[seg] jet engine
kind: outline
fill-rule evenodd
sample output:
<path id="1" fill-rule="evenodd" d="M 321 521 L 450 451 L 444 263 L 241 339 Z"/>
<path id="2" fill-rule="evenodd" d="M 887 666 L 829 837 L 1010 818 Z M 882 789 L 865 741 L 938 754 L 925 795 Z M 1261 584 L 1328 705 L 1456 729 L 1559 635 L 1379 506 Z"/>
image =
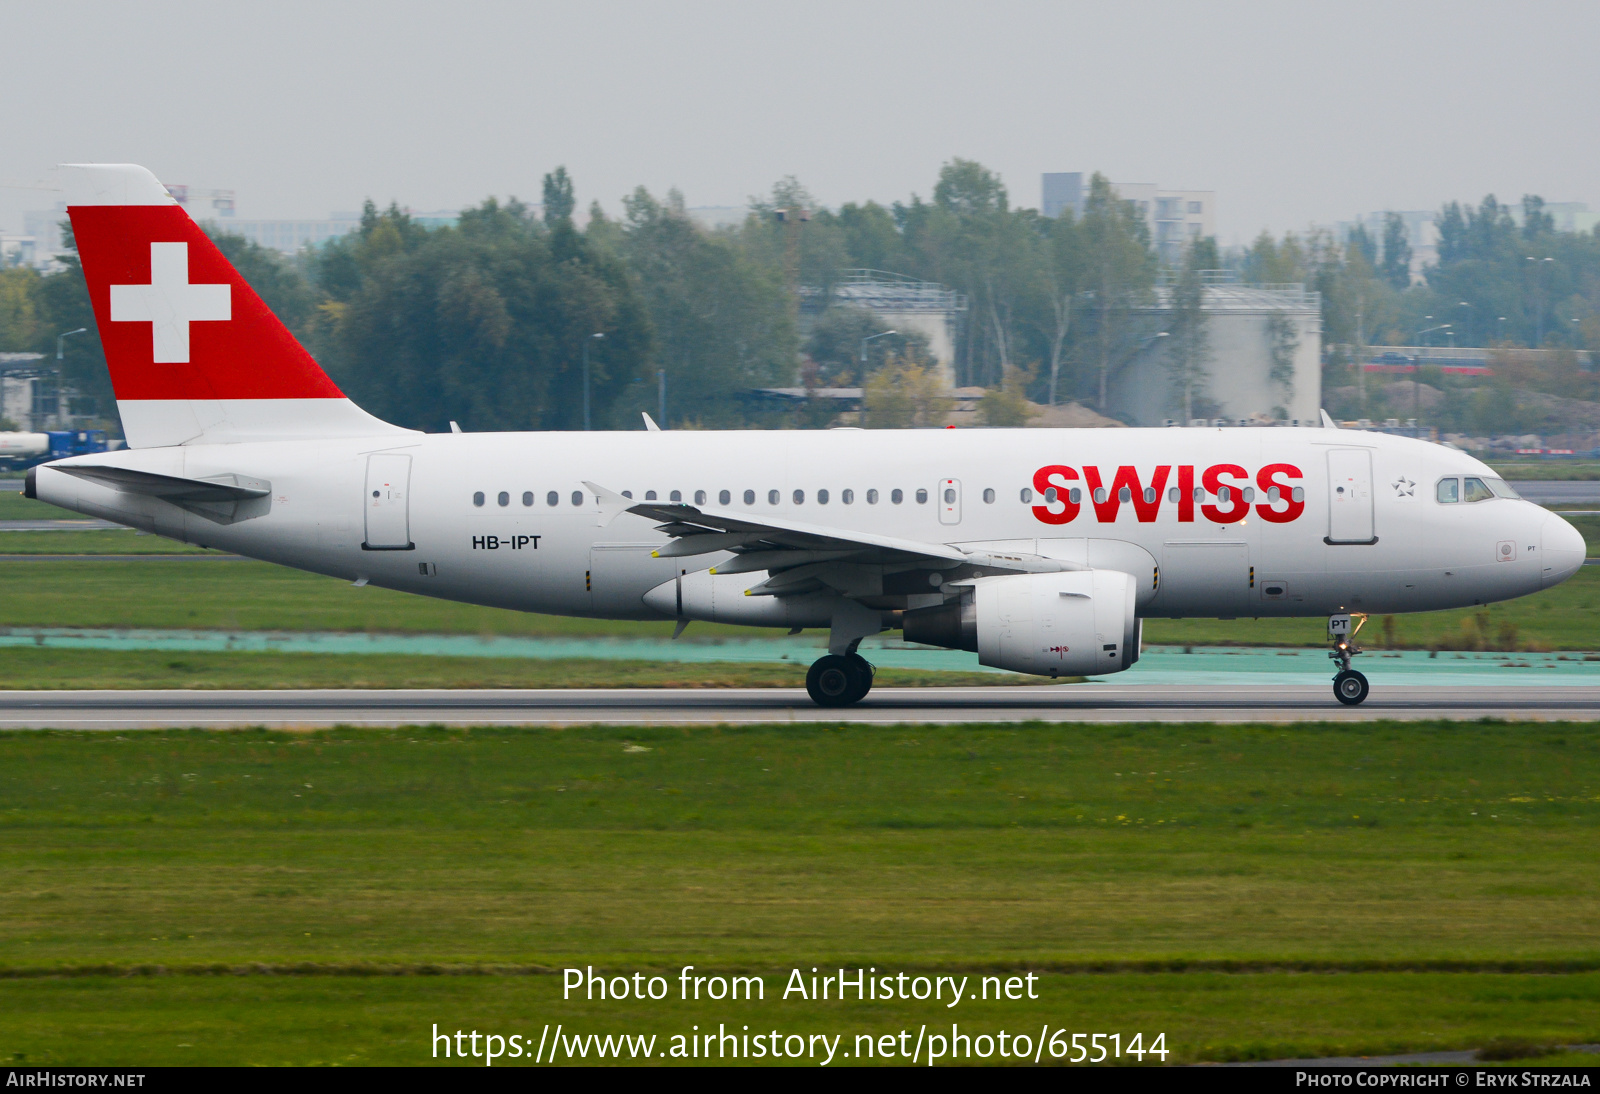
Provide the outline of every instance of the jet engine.
<path id="1" fill-rule="evenodd" d="M 958 599 L 941 606 L 906 612 L 903 623 L 905 641 L 975 651 L 984 666 L 1046 676 L 1103 674 L 1128 669 L 1139 657 L 1141 624 L 1136 614 L 1137 580 L 1131 575 L 1110 569 L 1014 575 L 975 579 Z"/>

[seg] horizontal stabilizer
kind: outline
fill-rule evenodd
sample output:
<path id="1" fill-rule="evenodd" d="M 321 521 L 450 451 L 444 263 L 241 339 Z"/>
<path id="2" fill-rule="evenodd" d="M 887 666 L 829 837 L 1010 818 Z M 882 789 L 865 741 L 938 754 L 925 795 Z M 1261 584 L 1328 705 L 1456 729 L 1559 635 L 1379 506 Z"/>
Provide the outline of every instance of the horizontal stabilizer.
<path id="1" fill-rule="evenodd" d="M 58 465 L 56 469 L 64 473 L 120 489 L 155 497 L 175 503 L 221 503 L 245 501 L 265 497 L 271 494 L 271 483 L 258 478 L 229 474 L 202 479 L 166 475 L 120 467 L 88 465 Z"/>

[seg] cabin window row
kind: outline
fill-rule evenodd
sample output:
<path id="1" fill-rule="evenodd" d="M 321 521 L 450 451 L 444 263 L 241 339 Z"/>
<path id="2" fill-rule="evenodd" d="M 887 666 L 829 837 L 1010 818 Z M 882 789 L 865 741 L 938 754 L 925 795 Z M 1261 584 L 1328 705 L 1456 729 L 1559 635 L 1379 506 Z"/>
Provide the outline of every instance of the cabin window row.
<path id="1" fill-rule="evenodd" d="M 1020 501 L 1026 505 L 1035 504 L 1036 496 L 1048 505 L 1062 499 L 1076 505 L 1082 502 L 1082 489 L 1075 487 L 1066 490 L 1064 499 L 1057 487 L 1049 487 L 1037 496 L 1030 487 L 1020 490 Z M 1440 502 L 1456 502 L 1463 494 L 1457 479 L 1444 479 L 1438 484 L 1437 497 Z M 1496 496 L 1480 479 L 1468 478 L 1465 491 L 1468 502 Z M 1225 485 L 1218 488 L 1216 499 L 1221 504 L 1231 504 L 1234 488 Z M 827 505 L 834 497 L 828 488 L 817 489 L 813 496 L 816 504 Z M 552 490 L 544 494 L 547 507 L 558 507 L 564 502 L 560 492 Z M 846 488 L 838 492 L 838 501 L 848 506 L 856 501 L 856 491 Z M 534 491 L 523 491 L 520 498 L 523 507 L 534 507 L 538 499 Z M 880 503 L 880 493 L 876 488 L 864 491 L 864 501 L 871 506 Z M 766 503 L 774 506 L 780 504 L 783 492 L 773 489 L 766 491 Z M 905 501 L 905 492 L 897 488 L 889 491 L 889 502 L 897 506 Z M 494 499 L 499 506 L 506 507 L 512 503 L 512 493 L 500 490 Z M 746 506 L 757 505 L 757 491 L 745 489 L 741 499 Z M 572 491 L 569 497 L 571 506 L 581 507 L 586 499 L 583 491 Z M 1280 487 L 1274 486 L 1266 490 L 1266 501 L 1274 504 L 1281 499 Z M 792 504 L 806 504 L 807 491 L 795 488 L 791 495 Z M 1108 488 L 1100 487 L 1092 493 L 1096 504 L 1109 501 Z M 472 496 L 473 506 L 484 507 L 489 499 L 484 491 L 477 491 Z M 1158 497 L 1153 487 L 1145 487 L 1142 493 L 1145 504 L 1154 504 Z M 733 491 L 720 490 L 717 499 L 719 505 L 733 504 Z M 706 490 L 693 491 L 693 504 L 706 505 L 709 496 Z M 927 504 L 929 491 L 920 487 L 913 493 L 916 504 Z M 1118 490 L 1118 501 L 1128 503 L 1133 501 L 1131 488 L 1123 487 Z M 668 491 L 666 500 L 672 503 L 684 503 L 684 491 Z M 1253 503 L 1257 497 L 1255 487 L 1243 487 L 1243 502 Z M 994 488 L 985 488 L 981 495 L 984 503 L 993 504 L 997 498 Z M 1294 502 L 1304 501 L 1304 488 L 1294 486 L 1290 496 Z M 1207 492 L 1197 486 L 1193 491 L 1193 500 L 1198 503 L 1206 500 Z M 1180 497 L 1180 488 L 1172 487 L 1167 492 L 1169 501 L 1176 504 Z M 952 505 L 956 500 L 956 490 L 947 487 L 944 502 Z M 646 490 L 643 501 L 661 501 L 656 490 Z M 633 500 L 633 491 L 625 490 L 623 496 Z"/>

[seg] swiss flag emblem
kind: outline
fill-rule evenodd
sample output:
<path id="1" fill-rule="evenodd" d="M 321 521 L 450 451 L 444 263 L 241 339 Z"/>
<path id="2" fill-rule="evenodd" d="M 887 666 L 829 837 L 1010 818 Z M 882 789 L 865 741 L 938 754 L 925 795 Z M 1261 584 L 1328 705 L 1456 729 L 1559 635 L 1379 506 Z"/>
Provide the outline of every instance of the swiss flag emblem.
<path id="1" fill-rule="evenodd" d="M 213 400 L 343 398 L 342 393 L 182 208 L 175 205 L 82 205 L 69 208 L 79 254 L 118 400 Z"/>
<path id="2" fill-rule="evenodd" d="M 112 322 L 149 322 L 152 327 L 153 363 L 187 363 L 190 359 L 190 323 L 198 321 L 226 321 L 231 319 L 231 285 L 226 283 L 206 285 L 190 284 L 188 277 L 188 244 L 184 242 L 158 242 L 150 244 L 151 283 L 144 285 L 110 285 L 110 317 Z"/>

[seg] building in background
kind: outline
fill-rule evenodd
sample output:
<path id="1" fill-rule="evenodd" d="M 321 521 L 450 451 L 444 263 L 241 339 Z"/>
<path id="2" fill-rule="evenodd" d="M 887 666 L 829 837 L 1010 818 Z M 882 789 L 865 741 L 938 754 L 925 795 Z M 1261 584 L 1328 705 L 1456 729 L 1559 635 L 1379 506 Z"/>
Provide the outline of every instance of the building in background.
<path id="1" fill-rule="evenodd" d="M 1114 183 L 1110 185 L 1118 196 L 1133 203 L 1150 228 L 1151 239 L 1165 265 L 1176 265 L 1181 262 L 1184 249 L 1195 239 L 1213 236 L 1215 232 L 1215 191 L 1162 189 L 1154 183 Z M 1081 172 L 1043 174 L 1041 212 L 1048 217 L 1057 217 L 1068 208 L 1081 217 L 1088 197 L 1090 177 Z"/>
<path id="2" fill-rule="evenodd" d="M 929 352 L 946 387 L 956 387 L 955 351 L 961 322 L 969 305 L 965 296 L 939 283 L 925 282 L 902 274 L 866 269 L 838 270 L 839 278 L 828 291 L 801 287 L 801 333 L 808 333 L 810 324 L 826 307 L 839 306 L 867 309 L 888 329 L 922 335 L 927 339 Z"/>
<path id="3" fill-rule="evenodd" d="M 1238 423 L 1298 422 L 1309 425 L 1319 421 L 1321 404 L 1321 294 L 1299 285 L 1253 285 L 1234 282 L 1231 271 L 1204 271 L 1207 283 L 1201 293 L 1207 346 L 1191 394 L 1196 416 Z M 1184 421 L 1184 395 L 1170 355 L 1171 339 L 1162 333 L 1173 326 L 1172 289 L 1161 287 L 1148 311 L 1150 333 L 1127 352 L 1131 358 L 1109 385 L 1107 414 L 1132 426 L 1159 426 L 1172 421 Z"/>

